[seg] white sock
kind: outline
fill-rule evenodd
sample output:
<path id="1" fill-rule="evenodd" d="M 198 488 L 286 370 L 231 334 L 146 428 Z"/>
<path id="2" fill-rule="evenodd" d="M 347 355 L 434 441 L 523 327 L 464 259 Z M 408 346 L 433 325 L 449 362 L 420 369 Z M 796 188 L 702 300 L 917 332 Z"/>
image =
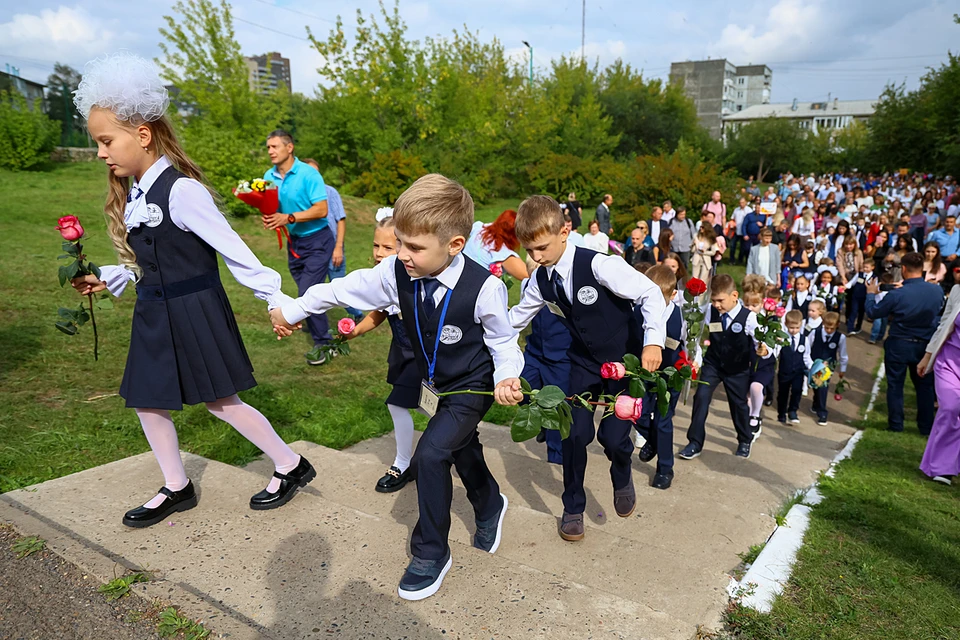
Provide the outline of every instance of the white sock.
<path id="1" fill-rule="evenodd" d="M 173 491 L 179 491 L 186 487 L 189 481 L 186 475 L 179 450 L 177 433 L 169 411 L 152 409 L 135 409 L 145 435 L 158 462 L 165 480 L 165 487 Z M 163 494 L 159 493 L 143 505 L 148 508 L 154 508 L 160 505 L 167 497 Z"/>
<path id="2" fill-rule="evenodd" d="M 409 468 L 413 452 L 413 445 L 414 423 L 409 410 L 395 405 L 387 404 L 387 407 L 393 421 L 395 434 L 397 454 L 393 465 L 403 472 Z"/>
<path id="3" fill-rule="evenodd" d="M 759 417 L 763 405 L 764 395 L 764 390 L 763 385 L 757 382 L 752 382 L 750 386 L 748 402 L 750 414 L 751 418 Z"/>
<path id="4" fill-rule="evenodd" d="M 274 463 L 276 470 L 281 473 L 288 473 L 298 466 L 300 458 L 277 434 L 268 420 L 256 409 L 245 403 L 236 395 L 207 404 L 206 406 L 213 415 L 234 427 L 238 432 L 263 451 Z M 267 487 L 267 492 L 274 493 L 279 489 L 280 479 L 273 477 Z"/>

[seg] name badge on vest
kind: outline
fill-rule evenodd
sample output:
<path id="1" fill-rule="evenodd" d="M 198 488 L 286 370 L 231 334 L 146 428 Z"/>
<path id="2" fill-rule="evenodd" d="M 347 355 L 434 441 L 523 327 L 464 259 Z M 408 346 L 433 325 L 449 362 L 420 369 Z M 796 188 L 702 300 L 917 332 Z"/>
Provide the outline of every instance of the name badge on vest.
<path id="1" fill-rule="evenodd" d="M 719 333 L 723 331 L 723 327 L 721 322 L 709 322 L 709 331 L 712 333 Z"/>
<path id="2" fill-rule="evenodd" d="M 430 418 L 434 417 L 438 411 L 439 401 L 439 396 L 437 391 L 427 380 L 422 380 L 419 404 L 420 409 Z"/>
<path id="3" fill-rule="evenodd" d="M 562 318 L 565 318 L 565 315 L 558 305 L 554 303 L 549 301 L 544 301 L 547 307 L 551 313 Z"/>
<path id="4" fill-rule="evenodd" d="M 668 337 L 665 338 L 664 347 L 668 350 L 675 350 L 682 344 L 678 340 Z"/>

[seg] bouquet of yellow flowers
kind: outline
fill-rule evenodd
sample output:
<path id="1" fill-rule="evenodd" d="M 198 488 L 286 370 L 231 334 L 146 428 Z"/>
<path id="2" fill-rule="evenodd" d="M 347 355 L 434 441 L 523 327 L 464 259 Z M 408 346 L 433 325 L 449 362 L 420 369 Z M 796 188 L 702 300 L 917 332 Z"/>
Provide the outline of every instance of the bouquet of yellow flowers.
<path id="1" fill-rule="evenodd" d="M 823 387 L 828 384 L 833 372 L 828 362 L 819 359 L 814 362 L 809 374 L 809 384 L 811 388 L 818 389 Z"/>

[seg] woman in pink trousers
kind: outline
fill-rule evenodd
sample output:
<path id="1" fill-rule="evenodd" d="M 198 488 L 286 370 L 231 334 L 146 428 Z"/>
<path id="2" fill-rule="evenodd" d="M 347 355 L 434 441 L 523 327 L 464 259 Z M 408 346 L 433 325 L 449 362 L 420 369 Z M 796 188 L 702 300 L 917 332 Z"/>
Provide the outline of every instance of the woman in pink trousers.
<path id="1" fill-rule="evenodd" d="M 934 481 L 950 485 L 954 476 L 960 475 L 960 326 L 960 289 L 954 288 L 949 297 L 938 328 L 928 344 L 925 356 L 917 366 L 919 375 L 929 375 L 931 368 L 935 379 L 935 388 L 939 407 L 920 466 L 921 470 Z"/>

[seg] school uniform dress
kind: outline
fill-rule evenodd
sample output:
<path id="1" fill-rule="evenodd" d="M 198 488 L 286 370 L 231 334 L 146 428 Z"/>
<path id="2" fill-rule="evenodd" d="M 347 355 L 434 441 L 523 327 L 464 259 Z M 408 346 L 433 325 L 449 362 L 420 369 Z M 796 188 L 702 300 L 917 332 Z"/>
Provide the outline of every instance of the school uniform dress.
<path id="1" fill-rule="evenodd" d="M 808 291 L 806 292 L 800 292 L 795 290 L 790 297 L 789 297 L 785 306 L 786 311 L 797 310 L 801 312 L 804 321 L 806 321 L 808 317 L 809 305 L 814 298 L 813 294 Z"/>
<path id="2" fill-rule="evenodd" d="M 372 269 L 355 270 L 342 279 L 310 288 L 303 296 L 282 307 L 284 318 L 291 324 L 335 306 L 351 306 L 383 309 L 395 304 L 401 310 L 403 326 L 410 339 L 421 380 L 430 381 L 438 392 L 465 390 L 491 391 L 502 379 L 519 377 L 523 362 L 516 331 L 509 322 L 506 309 L 507 293 L 505 285 L 480 265 L 458 254 L 436 278 L 411 278 L 401 262 L 391 255 Z M 442 560 L 449 552 L 448 539 L 453 491 L 451 465 L 456 467 L 479 522 L 495 517 L 503 506 L 498 485 L 486 465 L 476 427 L 493 402 L 492 396 L 460 394 L 440 398 L 437 410 L 420 439 L 411 464 L 418 486 L 419 519 L 410 538 L 413 557 L 428 560 Z"/>
<path id="3" fill-rule="evenodd" d="M 848 361 L 846 337 L 838 330 L 831 334 L 827 334 L 825 328 L 822 326 L 810 332 L 807 340 L 804 360 L 806 368 L 810 370 L 817 359 L 830 363 L 832 369 L 845 373 Z M 825 385 L 818 389 L 814 390 L 813 409 L 819 420 L 825 422 L 828 418 L 827 402 L 829 394 L 829 385 Z"/>
<path id="4" fill-rule="evenodd" d="M 571 365 L 569 352 L 572 340 L 569 330 L 560 319 L 545 308 L 539 311 L 531 322 L 531 331 L 526 340 L 526 347 L 524 351 L 524 365 L 521 377 L 527 380 L 535 390 L 548 385 L 555 385 L 569 395 Z M 558 430 L 546 430 L 547 457 L 549 462 L 562 465 L 562 441 Z M 523 283 L 523 291 L 530 283 L 526 279 Z"/>
<path id="5" fill-rule="evenodd" d="M 392 385 L 392 389 L 385 402 L 387 404 L 409 409 L 416 409 L 419 405 L 420 383 L 422 378 L 416 363 L 413 346 L 407 335 L 401 315 L 397 308 L 393 307 L 388 313 L 387 320 L 392 332 L 392 338 L 387 360 L 388 364 L 387 382 Z"/>
<path id="6" fill-rule="evenodd" d="M 749 412 L 747 400 L 751 369 L 751 356 L 758 346 L 754 337 L 757 326 L 756 314 L 739 302 L 729 313 L 722 313 L 709 304 L 704 310 L 710 324 L 709 344 L 698 378 L 706 384 L 698 385 L 695 395 L 691 423 L 687 433 L 688 442 L 702 450 L 705 439 L 705 424 L 713 394 L 722 381 L 727 395 L 729 408 L 737 434 L 738 444 L 751 444 L 754 438 L 749 425 Z"/>
<path id="7" fill-rule="evenodd" d="M 254 290 L 257 297 L 267 301 L 270 309 L 291 299 L 280 292 L 280 275 L 262 266 L 216 207 L 205 187 L 176 170 L 165 156 L 160 158 L 132 188 L 125 214 L 129 245 L 134 249 L 142 275 L 136 284 L 137 300 L 134 311 L 129 352 L 120 391 L 128 407 L 179 410 L 186 405 L 215 401 L 256 386 L 253 368 L 243 344 L 230 303 L 220 281 L 217 257 L 218 251 L 238 281 Z M 101 267 L 101 276 L 113 294 L 119 296 L 127 284 L 135 279 L 134 273 L 120 266 Z"/>
<path id="8" fill-rule="evenodd" d="M 680 393 L 672 388 L 669 391 L 669 405 L 666 413 L 661 413 L 658 406 L 656 393 L 652 392 L 645 397 L 643 406 L 650 408 L 647 433 L 641 432 L 650 442 L 657 456 L 656 474 L 672 474 L 674 466 L 674 452 L 673 439 L 674 427 L 673 420 Z M 662 353 L 662 361 L 659 371 L 674 366 L 683 350 L 686 337 L 686 328 L 681 309 L 677 304 L 669 302 L 665 315 L 665 343 Z"/>
<path id="9" fill-rule="evenodd" d="M 778 389 L 777 398 L 778 417 L 781 421 L 789 414 L 796 414 L 799 409 L 805 375 L 804 353 L 806 352 L 806 337 L 802 331 L 796 335 L 788 337 L 789 343 L 781 348 L 777 376 Z"/>
<path id="10" fill-rule="evenodd" d="M 814 297 L 824 302 L 826 308 L 825 312 L 838 312 L 840 308 L 840 295 L 838 292 L 838 286 L 834 284 L 822 285 L 815 287 Z"/>
<path id="11" fill-rule="evenodd" d="M 778 348 L 774 348 L 772 356 L 762 358 L 756 354 L 755 350 L 751 351 L 750 384 L 755 382 L 761 384 L 764 390 L 764 395 L 767 396 L 772 390 L 774 380 L 776 375 L 778 351 Z M 772 349 L 768 346 L 768 351 Z"/>
<path id="12" fill-rule="evenodd" d="M 545 305 L 566 325 L 572 337 L 570 392 L 575 393 L 590 393 L 596 398 L 601 392 L 615 394 L 627 390 L 628 382 L 602 379 L 599 371 L 604 362 L 620 362 L 625 354 L 640 352 L 639 338 L 633 318 L 635 305 L 642 305 L 644 318 L 644 344 L 662 346 L 664 341 L 663 318 L 665 302 L 659 288 L 617 256 L 605 256 L 587 249 L 574 247 L 568 243 L 557 265 L 537 268 L 519 304 L 510 309 L 510 320 L 515 328 L 524 328 Z M 586 447 L 596 436 L 611 464 L 611 478 L 615 492 L 632 486 L 631 463 L 633 445 L 630 435 L 632 423 L 610 416 L 605 417 L 595 433 L 592 411 L 574 407 L 570 436 L 563 441 L 564 511 L 569 514 L 583 514 L 586 504 L 584 481 L 587 460 Z"/>

